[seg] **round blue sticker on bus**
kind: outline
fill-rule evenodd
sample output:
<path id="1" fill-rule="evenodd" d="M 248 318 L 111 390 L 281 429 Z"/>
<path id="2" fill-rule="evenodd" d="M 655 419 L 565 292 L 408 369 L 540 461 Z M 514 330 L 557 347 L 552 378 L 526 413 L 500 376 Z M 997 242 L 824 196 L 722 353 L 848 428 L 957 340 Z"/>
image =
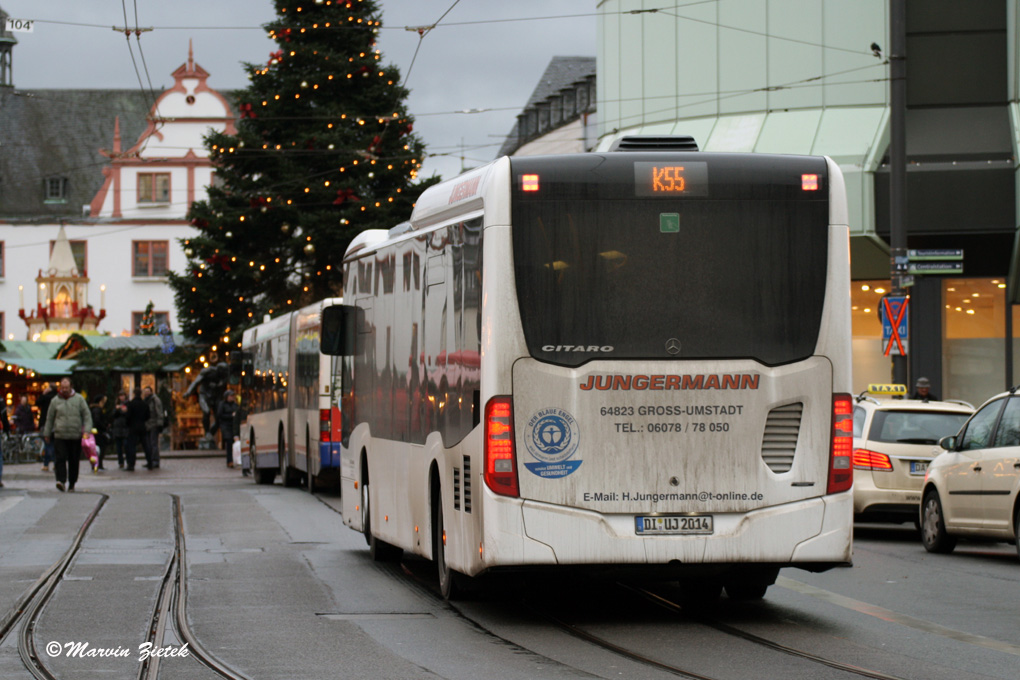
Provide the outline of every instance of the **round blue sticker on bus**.
<path id="1" fill-rule="evenodd" d="M 546 408 L 536 412 L 528 421 L 525 440 L 527 450 L 537 462 L 526 462 L 525 466 L 533 473 L 543 478 L 558 478 L 567 476 L 577 469 L 583 461 L 572 458 L 578 449 L 580 440 L 579 428 L 575 419 L 569 412 L 558 408 Z"/>

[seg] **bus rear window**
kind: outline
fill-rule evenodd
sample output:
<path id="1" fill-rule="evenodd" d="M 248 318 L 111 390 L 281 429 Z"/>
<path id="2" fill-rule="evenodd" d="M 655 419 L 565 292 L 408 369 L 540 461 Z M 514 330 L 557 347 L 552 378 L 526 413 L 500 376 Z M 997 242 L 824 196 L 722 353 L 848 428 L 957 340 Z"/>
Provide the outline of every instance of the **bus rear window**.
<path id="1" fill-rule="evenodd" d="M 541 360 L 574 367 L 593 359 L 673 359 L 750 358 L 772 366 L 801 360 L 813 354 L 819 334 L 827 277 L 828 202 L 824 193 L 815 201 L 774 195 L 757 198 L 711 199 L 680 201 L 590 196 L 586 199 L 546 197 L 541 200 L 515 200 L 512 209 L 515 278 L 523 327 L 531 356 Z"/>

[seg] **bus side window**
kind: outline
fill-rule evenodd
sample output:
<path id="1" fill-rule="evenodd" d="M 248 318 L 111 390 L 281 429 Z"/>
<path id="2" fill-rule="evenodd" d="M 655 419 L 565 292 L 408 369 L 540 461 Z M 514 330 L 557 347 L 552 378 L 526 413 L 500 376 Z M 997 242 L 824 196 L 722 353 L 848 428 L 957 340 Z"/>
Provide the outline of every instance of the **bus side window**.
<path id="1" fill-rule="evenodd" d="M 320 351 L 324 354 L 335 356 L 352 356 L 356 354 L 355 336 L 359 325 L 364 325 L 364 312 L 356 307 L 348 305 L 334 305 L 323 309 L 321 329 Z"/>

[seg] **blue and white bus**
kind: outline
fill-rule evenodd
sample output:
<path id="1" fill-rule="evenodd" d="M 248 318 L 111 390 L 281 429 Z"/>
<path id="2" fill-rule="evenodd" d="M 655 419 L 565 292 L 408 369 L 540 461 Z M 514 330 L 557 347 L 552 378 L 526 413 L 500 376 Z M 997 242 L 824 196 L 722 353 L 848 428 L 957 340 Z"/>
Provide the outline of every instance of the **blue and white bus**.
<path id="1" fill-rule="evenodd" d="M 340 298 L 330 298 L 266 321 L 245 331 L 242 337 L 241 441 L 245 457 L 243 465 L 252 471 L 256 483 L 271 485 L 279 474 L 285 486 L 294 486 L 304 482 L 311 491 L 317 481 L 325 485 L 338 483 L 340 460 L 340 413 L 332 383 L 333 369 L 339 360 L 320 353 L 320 322 L 322 308 L 342 303 Z"/>

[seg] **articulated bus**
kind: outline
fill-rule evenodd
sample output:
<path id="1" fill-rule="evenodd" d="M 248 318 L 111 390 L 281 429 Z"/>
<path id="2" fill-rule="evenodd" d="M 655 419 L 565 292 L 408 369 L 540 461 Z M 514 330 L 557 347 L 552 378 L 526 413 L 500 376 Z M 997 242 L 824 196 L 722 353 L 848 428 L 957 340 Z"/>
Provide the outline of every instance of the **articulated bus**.
<path id="1" fill-rule="evenodd" d="M 331 298 L 266 321 L 245 331 L 242 337 L 242 420 L 240 435 L 245 458 L 243 465 L 252 471 L 254 479 L 258 484 L 272 484 L 279 474 L 285 486 L 296 486 L 303 481 L 311 491 L 318 481 L 325 485 L 338 483 L 340 460 L 340 414 L 332 380 L 337 359 L 320 353 L 321 309 L 342 303 L 341 298 Z"/>
<path id="2" fill-rule="evenodd" d="M 392 558 L 404 550 L 436 561 L 442 595 L 453 598 L 478 575 L 510 569 L 574 567 L 680 580 L 697 593 L 749 599 L 762 597 L 782 566 L 821 571 L 852 562 L 852 430 L 848 220 L 843 177 L 828 158 L 696 152 L 624 151 L 541 157 L 505 157 L 424 191 L 407 224 L 362 233 L 351 242 L 344 259 L 344 305 L 323 311 L 323 351 L 342 356 L 342 500 L 344 523 L 364 533 L 375 559 Z"/>

